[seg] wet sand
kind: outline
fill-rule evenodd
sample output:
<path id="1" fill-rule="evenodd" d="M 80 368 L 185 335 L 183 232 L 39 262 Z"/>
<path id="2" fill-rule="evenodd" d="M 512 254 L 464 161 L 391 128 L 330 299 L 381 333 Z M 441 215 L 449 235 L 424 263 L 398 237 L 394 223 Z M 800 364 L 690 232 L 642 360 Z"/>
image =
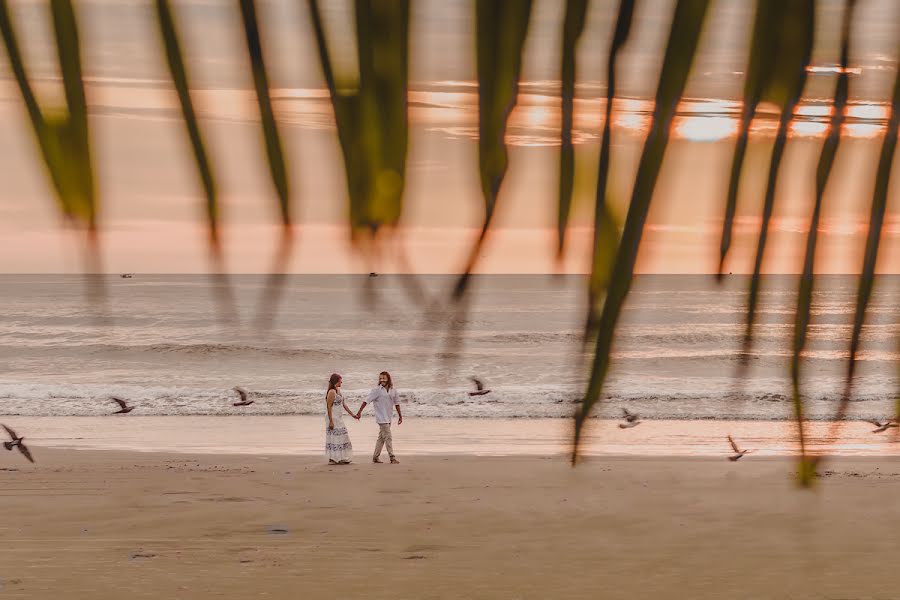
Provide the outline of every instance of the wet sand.
<path id="1" fill-rule="evenodd" d="M 900 459 L 845 457 L 828 462 L 815 491 L 797 490 L 788 458 L 749 456 L 736 463 L 710 458 L 592 457 L 574 470 L 560 457 L 401 456 L 402 465 L 374 465 L 364 459 L 347 467 L 330 467 L 313 457 L 149 453 L 34 448 L 39 462 L 32 466 L 13 453 L 0 454 L 0 592 L 3 598 L 562 598 L 896 598 L 891 582 L 897 545 L 894 533 L 900 523 Z"/>
<path id="2" fill-rule="evenodd" d="M 324 439 L 324 420 L 322 416 L 280 415 L 214 416 L 143 416 L 136 412 L 126 416 L 83 417 L 61 416 L 7 416 L 2 419 L 38 446 L 72 449 L 141 451 L 201 454 L 322 455 Z M 705 456 L 718 458 L 731 451 L 726 438 L 730 434 L 745 448 L 753 449 L 756 457 L 787 456 L 797 453 L 797 428 L 790 421 L 646 420 L 638 427 L 622 430 L 618 420 L 590 419 L 580 452 L 589 456 Z M 400 453 L 422 455 L 533 456 L 569 455 L 574 426 L 571 419 L 547 418 L 491 419 L 469 418 L 422 418 L 404 411 L 407 417 L 402 426 L 394 426 L 394 440 Z M 806 422 L 807 443 L 812 453 L 848 456 L 900 456 L 899 429 L 873 435 L 871 423 L 856 421 L 842 424 L 837 440 L 830 438 L 836 431 L 829 421 Z M 372 417 L 345 421 L 357 451 L 371 451 L 379 431 Z"/>

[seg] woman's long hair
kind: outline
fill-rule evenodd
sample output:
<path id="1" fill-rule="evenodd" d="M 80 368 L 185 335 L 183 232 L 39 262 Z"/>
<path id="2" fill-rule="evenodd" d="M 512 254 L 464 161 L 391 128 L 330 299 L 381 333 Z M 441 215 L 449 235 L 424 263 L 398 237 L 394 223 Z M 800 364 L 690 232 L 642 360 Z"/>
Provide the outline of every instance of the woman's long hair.
<path id="1" fill-rule="evenodd" d="M 382 371 L 379 375 L 383 375 L 387 378 L 387 383 L 385 387 L 386 390 L 390 391 L 393 387 L 392 378 L 389 372 L 385 371 Z"/>
<path id="2" fill-rule="evenodd" d="M 326 392 L 326 396 L 332 390 L 336 389 L 338 383 L 342 381 L 342 376 L 337 373 L 333 373 L 330 377 L 327 391 Z"/>

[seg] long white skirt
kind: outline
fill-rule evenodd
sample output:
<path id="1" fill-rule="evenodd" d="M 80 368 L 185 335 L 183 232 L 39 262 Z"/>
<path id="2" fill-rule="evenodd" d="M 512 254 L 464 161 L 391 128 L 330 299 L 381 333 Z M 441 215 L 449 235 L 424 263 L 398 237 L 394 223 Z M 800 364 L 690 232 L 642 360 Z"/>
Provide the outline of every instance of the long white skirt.
<path id="1" fill-rule="evenodd" d="M 333 406 L 333 411 L 334 429 L 328 429 L 328 419 L 326 414 L 325 454 L 327 459 L 337 462 L 351 460 L 353 455 L 352 445 L 350 439 L 348 431 L 343 421 L 343 416 L 334 409 L 342 409 L 338 406 Z"/>

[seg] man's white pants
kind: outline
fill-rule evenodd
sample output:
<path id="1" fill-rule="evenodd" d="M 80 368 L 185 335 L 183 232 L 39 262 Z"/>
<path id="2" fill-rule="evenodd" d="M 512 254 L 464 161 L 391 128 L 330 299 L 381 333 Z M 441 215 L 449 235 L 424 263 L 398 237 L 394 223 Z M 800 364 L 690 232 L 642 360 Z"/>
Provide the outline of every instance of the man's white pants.
<path id="1" fill-rule="evenodd" d="M 392 445 L 391 423 L 379 423 L 379 433 L 374 452 L 373 458 L 378 458 L 381 454 L 383 446 L 386 446 L 388 454 L 392 459 L 394 456 Z"/>

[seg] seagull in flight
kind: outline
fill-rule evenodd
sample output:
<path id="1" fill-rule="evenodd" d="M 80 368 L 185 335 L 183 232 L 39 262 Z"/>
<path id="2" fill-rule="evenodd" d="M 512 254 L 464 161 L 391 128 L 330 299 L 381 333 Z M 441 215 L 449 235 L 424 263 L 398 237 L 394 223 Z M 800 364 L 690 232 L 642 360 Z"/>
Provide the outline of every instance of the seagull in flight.
<path id="1" fill-rule="evenodd" d="M 728 456 L 728 460 L 733 462 L 738 460 L 746 454 L 753 452 L 753 450 L 741 450 L 730 435 L 727 438 L 729 443 L 735 454 Z"/>
<path id="2" fill-rule="evenodd" d="M 240 395 L 240 401 L 233 403 L 233 406 L 247 406 L 253 404 L 254 400 L 248 399 L 248 394 L 246 390 L 241 387 L 237 386 L 232 389 Z"/>
<path id="3" fill-rule="evenodd" d="M 133 406 L 129 406 L 126 401 L 118 397 L 113 396 L 109 398 L 120 406 L 120 410 L 116 411 L 111 414 L 126 414 L 131 412 L 135 407 Z"/>
<path id="4" fill-rule="evenodd" d="M 11 452 L 16 446 L 19 450 L 28 461 L 34 463 L 34 460 L 27 446 L 23 443 L 24 437 L 18 436 L 12 429 L 5 425 L 2 426 L 11 438 L 11 441 L 5 442 L 3 444 L 6 449 Z"/>
<path id="5" fill-rule="evenodd" d="M 469 378 L 475 383 L 476 389 L 475 391 L 471 391 L 468 393 L 470 397 L 485 395 L 492 391 L 484 389 L 484 385 L 482 381 L 475 377 Z"/>
<path id="6" fill-rule="evenodd" d="M 633 413 L 623 407 L 623 418 L 625 421 L 625 423 L 620 423 L 619 428 L 623 429 L 632 428 L 640 424 L 640 417 L 637 413 Z"/>
<path id="7" fill-rule="evenodd" d="M 875 426 L 877 428 L 872 431 L 872 433 L 880 433 L 885 431 L 890 428 L 897 428 L 898 424 L 896 421 L 890 420 L 883 422 L 876 420 L 867 420 L 867 422 Z"/>

